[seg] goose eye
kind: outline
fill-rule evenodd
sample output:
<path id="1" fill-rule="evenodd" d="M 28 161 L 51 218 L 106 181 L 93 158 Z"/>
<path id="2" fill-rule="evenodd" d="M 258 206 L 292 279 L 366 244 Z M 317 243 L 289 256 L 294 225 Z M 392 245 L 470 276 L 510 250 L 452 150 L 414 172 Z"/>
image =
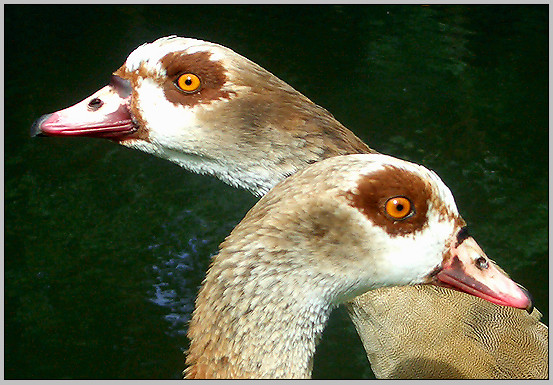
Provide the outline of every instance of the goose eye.
<path id="1" fill-rule="evenodd" d="M 179 76 L 176 81 L 176 85 L 183 91 L 189 93 L 195 92 L 200 88 L 201 82 L 198 76 L 190 73 L 186 73 Z"/>
<path id="2" fill-rule="evenodd" d="M 406 218 L 412 214 L 411 203 L 407 198 L 403 197 L 394 197 L 387 200 L 385 205 L 385 209 L 387 214 L 394 219 L 401 220 Z"/>

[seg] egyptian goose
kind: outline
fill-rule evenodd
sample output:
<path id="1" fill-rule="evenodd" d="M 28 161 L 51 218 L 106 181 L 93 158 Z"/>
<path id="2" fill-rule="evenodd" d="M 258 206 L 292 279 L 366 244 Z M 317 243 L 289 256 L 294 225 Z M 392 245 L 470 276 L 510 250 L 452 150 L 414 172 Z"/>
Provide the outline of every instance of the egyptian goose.
<path id="1" fill-rule="evenodd" d="M 437 175 L 420 166 L 381 154 L 360 154 L 330 158 L 305 168 L 276 186 L 255 205 L 221 245 L 220 252 L 213 260 L 198 295 L 188 333 L 191 343 L 185 373 L 187 378 L 310 378 L 315 350 L 332 308 L 368 290 L 394 285 L 444 282 L 482 297 L 524 308 L 531 302 L 523 291 L 489 260 L 468 233 L 450 192 Z"/>
<path id="2" fill-rule="evenodd" d="M 137 48 L 114 74 L 110 84 L 74 106 L 42 117 L 32 126 L 32 135 L 100 137 L 168 159 L 194 172 L 211 174 L 232 185 L 247 189 L 257 195 L 263 195 L 280 180 L 311 163 L 336 155 L 374 152 L 326 111 L 259 66 L 222 45 L 191 39 L 167 37 Z M 375 375 L 380 378 L 397 378 L 407 376 L 426 378 L 545 378 L 548 374 L 548 328 L 540 322 L 537 310 L 531 315 L 523 311 L 495 305 L 453 290 L 424 285 L 419 287 L 399 287 L 373 290 L 352 300 L 347 306 L 365 347 Z M 416 335 L 437 335 L 441 335 L 440 348 L 432 338 L 416 339 Z M 412 327 L 398 327 L 407 314 Z M 489 357 L 484 366 L 481 357 Z M 453 355 L 448 347 L 458 349 Z M 436 308 L 440 311 L 441 317 L 436 317 Z"/>

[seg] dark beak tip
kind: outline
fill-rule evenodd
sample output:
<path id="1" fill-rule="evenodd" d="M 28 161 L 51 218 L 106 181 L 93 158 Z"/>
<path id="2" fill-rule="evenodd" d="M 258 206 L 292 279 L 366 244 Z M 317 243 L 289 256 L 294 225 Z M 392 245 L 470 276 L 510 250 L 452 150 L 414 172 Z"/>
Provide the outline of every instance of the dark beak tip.
<path id="1" fill-rule="evenodd" d="M 30 132 L 30 136 L 32 137 L 41 136 L 45 136 L 41 128 L 43 123 L 53 114 L 49 113 L 51 114 L 47 114 L 43 115 L 36 120 L 34 122 L 31 127 Z"/>
<path id="2" fill-rule="evenodd" d="M 530 301 L 530 304 L 528 308 L 526 308 L 526 310 L 530 315 L 534 309 L 534 301 L 533 297 L 529 291 L 523 286 L 517 283 L 517 286 L 526 294 Z"/>

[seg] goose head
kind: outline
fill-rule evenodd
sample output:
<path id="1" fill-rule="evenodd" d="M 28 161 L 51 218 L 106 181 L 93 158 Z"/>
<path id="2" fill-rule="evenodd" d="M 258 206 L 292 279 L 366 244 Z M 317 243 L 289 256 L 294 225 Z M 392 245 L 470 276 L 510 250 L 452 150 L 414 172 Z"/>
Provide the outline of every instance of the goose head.
<path id="1" fill-rule="evenodd" d="M 373 152 L 370 148 L 342 125 L 328 112 L 255 63 L 223 46 L 199 40 L 170 36 L 142 45 L 130 54 L 125 62 L 111 77 L 111 83 L 72 107 L 40 117 L 32 126 L 32 135 L 61 136 L 85 136 L 109 139 L 125 146 L 144 151 L 169 160 L 193 172 L 211 174 L 234 186 L 245 188 L 257 195 L 262 195 L 278 182 L 308 164 L 336 155 Z"/>
<path id="2" fill-rule="evenodd" d="M 222 244 L 220 252 L 214 259 L 198 296 L 189 331 L 191 345 L 187 360 L 189 377 L 308 377 L 311 372 L 311 361 L 315 347 L 331 308 L 369 290 L 383 287 L 422 284 L 446 285 L 499 304 L 527 309 L 531 304 L 529 296 L 490 260 L 467 231 L 466 223 L 459 214 L 451 192 L 436 174 L 419 165 L 377 153 L 333 157 L 305 168 L 276 186 L 255 205 Z"/>

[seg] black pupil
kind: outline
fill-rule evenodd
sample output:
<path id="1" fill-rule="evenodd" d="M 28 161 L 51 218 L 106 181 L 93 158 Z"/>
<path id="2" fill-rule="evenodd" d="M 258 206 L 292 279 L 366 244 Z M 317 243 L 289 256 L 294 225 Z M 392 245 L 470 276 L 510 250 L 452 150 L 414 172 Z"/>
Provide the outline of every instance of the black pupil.
<path id="1" fill-rule="evenodd" d="M 189 86 L 192 84 L 192 80 L 189 76 L 185 81 L 185 84 Z"/>
<path id="2" fill-rule="evenodd" d="M 398 204 L 396 207 L 396 208 L 399 212 L 403 211 L 404 207 L 402 204 Z"/>

